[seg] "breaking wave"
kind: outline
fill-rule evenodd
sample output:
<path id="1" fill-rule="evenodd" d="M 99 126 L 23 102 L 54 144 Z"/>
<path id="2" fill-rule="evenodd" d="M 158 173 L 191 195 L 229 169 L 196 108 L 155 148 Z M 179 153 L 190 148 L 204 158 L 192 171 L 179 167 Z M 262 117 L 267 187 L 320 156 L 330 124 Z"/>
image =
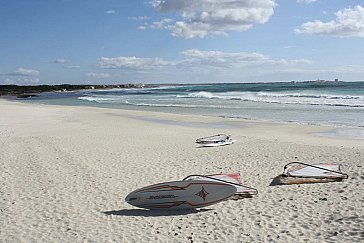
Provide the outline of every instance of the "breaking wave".
<path id="1" fill-rule="evenodd" d="M 256 102 L 286 104 L 318 105 L 329 106 L 359 107 L 364 107 L 364 96 L 338 95 L 321 94 L 299 93 L 279 93 L 257 92 L 237 92 L 215 93 L 205 92 L 203 91 L 201 92 L 190 93 L 186 95 L 179 95 L 178 98 L 188 98 L 211 99 L 234 100 Z"/>
<path id="2" fill-rule="evenodd" d="M 161 107 L 169 107 L 192 108 L 202 108 L 225 109 L 238 109 L 242 108 L 238 106 L 235 107 L 226 105 L 202 104 L 196 104 L 178 103 L 172 102 L 172 99 L 162 99 L 164 100 L 153 98 L 145 99 L 142 101 L 138 100 L 129 100 L 120 96 L 105 97 L 101 96 L 86 96 L 82 97 L 78 97 L 79 100 L 83 100 L 87 101 L 94 102 L 101 104 L 123 104 L 132 106 Z"/>
<path id="3" fill-rule="evenodd" d="M 364 107 L 364 96 L 341 95 L 304 93 L 280 93 L 258 92 L 230 92 L 214 93 L 203 91 L 184 94 L 179 94 L 172 96 L 158 96 L 152 95 L 140 97 L 119 95 L 95 95 L 78 97 L 79 100 L 91 101 L 99 103 L 116 103 L 140 106 L 180 107 L 197 107 L 216 108 L 216 102 L 207 102 L 207 100 L 225 100 L 236 101 L 254 102 L 267 103 L 284 104 L 303 105 L 326 106 L 351 107 Z M 204 105 L 192 104 L 184 99 L 197 99 L 204 103 Z M 218 108 L 225 107 L 220 101 Z M 239 106 L 239 102 L 236 102 L 235 105 Z M 230 103 L 227 107 L 232 108 Z"/>

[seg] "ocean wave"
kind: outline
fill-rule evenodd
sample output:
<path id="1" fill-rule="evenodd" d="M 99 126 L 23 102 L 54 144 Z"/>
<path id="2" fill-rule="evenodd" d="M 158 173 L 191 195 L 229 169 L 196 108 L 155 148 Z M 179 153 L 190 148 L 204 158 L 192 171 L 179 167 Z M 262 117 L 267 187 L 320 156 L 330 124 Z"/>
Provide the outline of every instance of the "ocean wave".
<path id="1" fill-rule="evenodd" d="M 132 103 L 128 102 L 127 104 L 132 106 L 136 106 L 155 107 L 170 107 L 189 108 L 206 108 L 225 109 L 241 109 L 241 107 L 222 106 L 212 105 L 200 105 L 182 104 L 167 104 L 149 103 Z"/>
<path id="2" fill-rule="evenodd" d="M 90 96 L 87 96 L 83 97 L 78 97 L 79 100 L 83 100 L 87 101 L 94 102 L 101 104 L 113 104 L 117 103 L 122 104 L 133 106 L 166 107 L 170 107 L 193 108 L 202 108 L 225 109 L 229 108 L 230 109 L 241 109 L 241 107 L 237 106 L 222 105 L 206 104 L 195 104 L 177 103 L 170 99 L 143 99 L 143 101 L 139 100 L 135 100 L 127 99 L 119 97 L 102 97 Z M 162 103 L 163 102 L 170 102 L 168 103 Z M 157 103 L 158 101 L 161 102 L 161 103 Z"/>
<path id="3" fill-rule="evenodd" d="M 335 99 L 352 100 L 356 100 L 363 99 L 364 101 L 364 97 L 347 95 L 337 95 L 319 94 L 315 94 L 295 93 L 287 93 L 289 94 L 281 93 L 270 93 L 260 92 L 256 95 L 263 97 L 276 97 L 280 98 L 285 97 L 291 98 L 289 97 L 296 98 L 304 98 L 323 99 Z"/>
<path id="4" fill-rule="evenodd" d="M 190 93 L 186 95 L 177 95 L 177 98 L 206 98 L 211 99 L 218 98 L 216 99 L 221 98 L 222 98 L 222 97 L 218 95 L 214 95 L 214 94 L 209 92 L 201 91 L 202 92 L 198 92 Z"/>
<path id="5" fill-rule="evenodd" d="M 106 101 L 113 102 L 111 101 L 115 101 L 118 99 L 115 97 L 104 97 L 88 96 L 84 96 L 82 97 L 78 97 L 79 100 L 83 100 L 93 102 L 102 103 Z"/>
<path id="6" fill-rule="evenodd" d="M 215 93 L 206 92 L 202 91 L 178 96 L 178 98 L 189 98 L 212 99 L 233 100 L 255 102 L 281 104 L 313 105 L 329 106 L 348 107 L 364 107 L 364 96 L 337 95 L 318 94 L 298 93 L 285 93 L 247 92 L 237 92 Z"/>
<path id="7" fill-rule="evenodd" d="M 268 103 L 275 104 L 300 105 L 325 106 L 347 107 L 360 108 L 364 107 L 364 96 L 340 95 L 305 93 L 281 93 L 259 92 L 225 92 L 215 93 L 203 91 L 198 92 L 192 92 L 184 94 L 172 95 L 171 94 L 165 95 L 97 95 L 78 97 L 78 99 L 83 100 L 100 103 L 115 103 L 144 106 L 175 107 L 183 107 L 218 108 L 236 106 L 236 108 L 242 108 L 243 106 L 237 101 L 248 102 Z M 198 102 L 204 105 L 191 104 L 191 101 L 182 101 L 187 98 L 188 99 L 198 99 L 192 103 Z M 204 102 L 203 99 L 211 100 L 211 102 Z M 226 102 L 222 101 L 212 101 L 213 100 L 226 100 Z"/>

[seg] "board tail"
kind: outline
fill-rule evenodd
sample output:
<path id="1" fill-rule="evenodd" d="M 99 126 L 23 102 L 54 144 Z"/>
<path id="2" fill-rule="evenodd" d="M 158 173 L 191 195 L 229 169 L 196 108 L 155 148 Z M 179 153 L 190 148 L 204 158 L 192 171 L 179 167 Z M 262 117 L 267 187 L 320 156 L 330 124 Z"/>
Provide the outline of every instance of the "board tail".
<path id="1" fill-rule="evenodd" d="M 184 180 L 205 180 L 216 181 L 224 183 L 235 186 L 237 190 L 237 192 L 230 198 L 235 200 L 243 198 L 249 198 L 253 196 L 258 194 L 258 190 L 254 188 L 243 185 L 240 174 L 238 173 L 234 173 L 230 174 L 223 174 L 201 175 L 190 175 L 183 179 Z"/>

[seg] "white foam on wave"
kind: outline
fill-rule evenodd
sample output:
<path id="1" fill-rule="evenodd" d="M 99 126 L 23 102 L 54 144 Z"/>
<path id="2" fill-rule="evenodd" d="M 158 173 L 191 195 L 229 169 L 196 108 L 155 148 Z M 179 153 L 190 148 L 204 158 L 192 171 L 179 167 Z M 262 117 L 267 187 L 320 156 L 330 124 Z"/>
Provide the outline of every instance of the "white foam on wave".
<path id="1" fill-rule="evenodd" d="M 326 99 L 338 99 L 349 100 L 347 99 L 353 100 L 357 100 L 361 99 L 364 100 L 364 97 L 360 96 L 342 95 L 319 94 L 307 93 L 272 93 L 262 92 L 258 92 L 257 94 L 258 96 L 267 97 L 277 97 L 282 98 L 280 97 L 295 98 L 307 98 Z"/>
<path id="2" fill-rule="evenodd" d="M 215 95 L 214 94 L 209 92 L 201 91 L 202 92 L 190 93 L 186 96 L 178 96 L 182 98 L 184 97 L 195 98 L 205 98 L 210 99 L 217 98 L 221 98 L 221 96 Z"/>
<path id="3" fill-rule="evenodd" d="M 78 97 L 79 100 L 83 100 L 87 101 L 94 102 L 101 104 L 114 104 L 116 103 L 129 105 L 133 106 L 166 107 L 170 107 L 193 108 L 207 108 L 224 109 L 228 108 L 232 109 L 237 108 L 235 109 L 240 109 L 240 107 L 234 107 L 221 105 L 205 104 L 175 103 L 176 100 L 168 97 L 150 98 L 140 98 L 134 101 L 130 96 L 126 97 L 111 95 L 106 96 L 90 96 Z"/>
<path id="4" fill-rule="evenodd" d="M 101 103 L 113 103 L 124 100 L 121 96 L 113 96 L 109 95 L 109 96 L 104 95 L 106 96 L 88 96 L 78 97 L 79 100 L 83 100 L 92 102 Z"/>
<path id="5" fill-rule="evenodd" d="M 183 95 L 167 96 L 155 96 L 151 95 L 143 96 L 137 96 L 134 100 L 143 100 L 143 106 L 149 105 L 152 106 L 158 105 L 159 106 L 174 106 L 179 103 L 178 99 L 190 98 L 195 99 L 209 99 L 232 100 L 254 102 L 279 104 L 306 105 L 332 106 L 358 108 L 364 107 L 364 96 L 339 95 L 327 94 L 321 94 L 304 92 L 300 93 L 278 92 L 227 92 L 213 93 L 205 91 L 198 92 L 194 92 Z M 95 95 L 91 96 L 78 97 L 81 100 L 93 101 L 99 103 L 125 103 L 126 98 L 131 102 L 134 98 L 133 96 L 109 95 Z M 213 108 L 211 103 L 204 106 Z M 184 104 L 179 106 L 191 107 L 188 104 Z M 169 104 L 160 104 L 167 102 Z"/>
<path id="6" fill-rule="evenodd" d="M 190 108 L 206 108 L 225 109 L 241 109 L 241 107 L 235 107 L 220 105 L 210 105 L 208 104 L 204 105 L 200 105 L 194 104 L 196 105 L 188 104 L 172 104 L 154 103 L 133 103 L 129 102 L 126 104 L 136 106 L 140 106 L 159 107 L 171 107 Z"/>
<path id="7" fill-rule="evenodd" d="M 337 95 L 321 94 L 299 93 L 279 93 L 257 92 L 236 92 L 214 93 L 206 92 L 202 91 L 202 92 L 189 93 L 188 95 L 183 96 L 179 96 L 179 98 L 198 98 L 213 99 L 236 100 L 267 103 L 290 104 L 315 105 L 330 106 L 357 107 L 364 107 L 364 96 Z"/>
<path id="8" fill-rule="evenodd" d="M 143 95 L 106 95 L 97 94 L 87 95 L 77 98 L 80 100 L 105 104 L 125 106 L 148 107 L 152 107 L 169 110 L 188 109 L 192 112 L 196 111 L 202 114 L 212 114 L 228 116 L 245 117 L 250 117 L 256 119 L 265 119 L 268 115 L 270 120 L 282 121 L 281 117 L 284 116 L 283 121 L 309 122 L 315 124 L 331 124 L 335 125 L 340 124 L 356 126 L 363 126 L 362 120 L 359 115 L 362 114 L 363 108 L 351 108 L 354 107 L 364 107 L 364 103 L 359 95 L 359 99 L 343 98 L 326 99 L 326 95 L 317 96 L 313 98 L 308 93 L 260 92 L 227 92 L 213 93 L 204 91 L 198 92 L 187 93 L 183 95 L 170 94 L 156 95 L 151 94 Z M 321 107 L 315 107 L 309 108 L 309 106 L 295 106 L 295 104 L 308 105 L 320 105 Z M 330 109 L 324 106 L 333 106 L 338 108 Z M 304 108 L 304 112 L 299 112 Z M 271 103 L 273 105 L 264 105 Z M 290 104 L 288 105 L 279 105 L 281 104 Z M 340 111 L 348 111 L 345 113 Z M 345 106 L 339 108 L 338 106 Z"/>

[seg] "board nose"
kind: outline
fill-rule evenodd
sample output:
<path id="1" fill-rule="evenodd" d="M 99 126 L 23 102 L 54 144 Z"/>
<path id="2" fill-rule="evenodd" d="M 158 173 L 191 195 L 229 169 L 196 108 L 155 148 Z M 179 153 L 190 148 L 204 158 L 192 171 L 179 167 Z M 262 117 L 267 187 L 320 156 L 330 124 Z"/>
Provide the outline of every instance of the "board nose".
<path id="1" fill-rule="evenodd" d="M 129 194 L 125 197 L 125 201 L 131 204 L 133 204 L 134 201 L 137 201 L 138 198 L 130 194 Z"/>

